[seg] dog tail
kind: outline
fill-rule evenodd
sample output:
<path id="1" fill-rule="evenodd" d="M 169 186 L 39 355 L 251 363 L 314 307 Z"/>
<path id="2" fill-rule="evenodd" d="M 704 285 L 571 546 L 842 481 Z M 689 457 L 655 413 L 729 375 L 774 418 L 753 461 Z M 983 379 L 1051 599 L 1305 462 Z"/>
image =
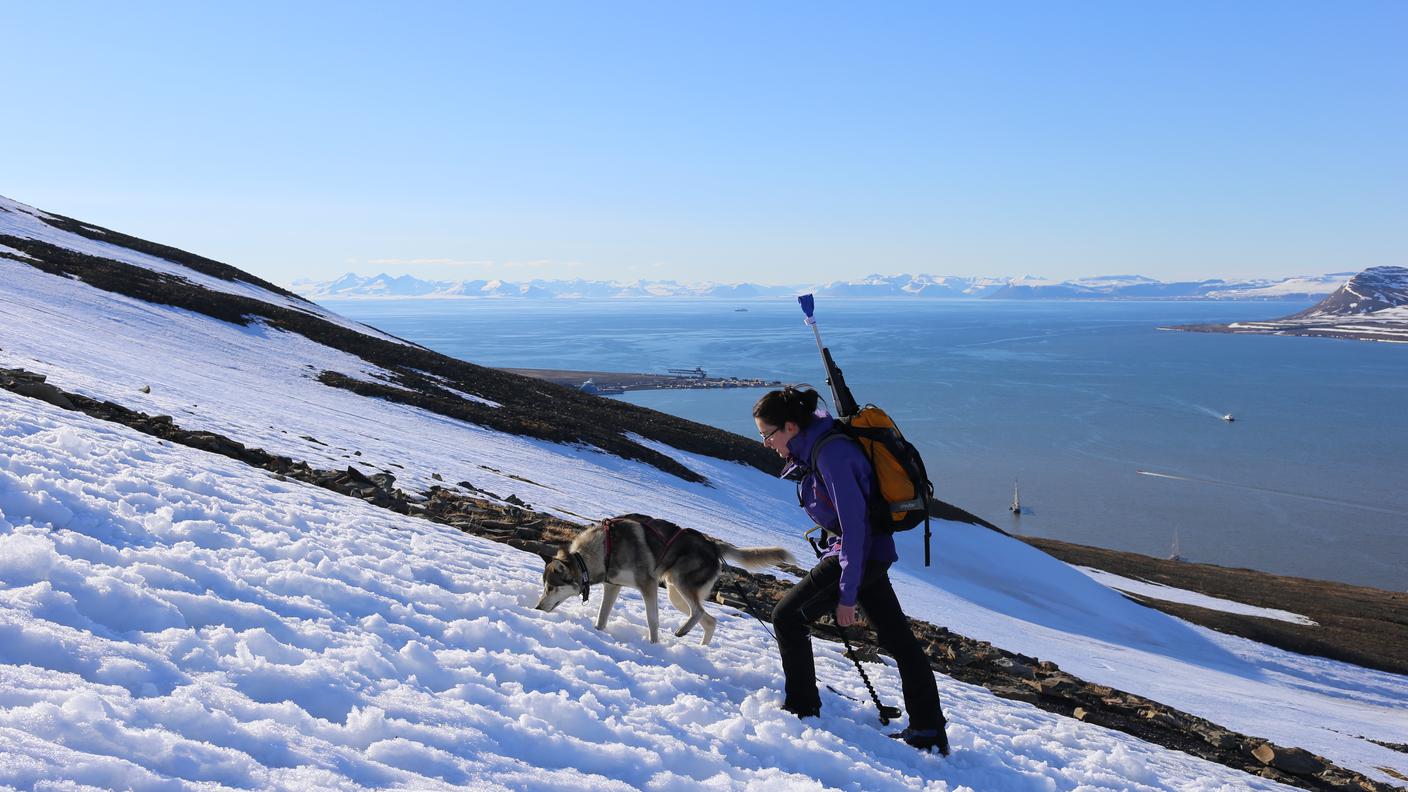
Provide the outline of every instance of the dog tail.
<path id="1" fill-rule="evenodd" d="M 792 561 L 793 557 L 791 553 L 782 547 L 755 547 L 739 548 L 725 542 L 718 542 L 721 555 L 727 560 L 740 565 L 750 570 L 757 570 L 769 566 Z"/>

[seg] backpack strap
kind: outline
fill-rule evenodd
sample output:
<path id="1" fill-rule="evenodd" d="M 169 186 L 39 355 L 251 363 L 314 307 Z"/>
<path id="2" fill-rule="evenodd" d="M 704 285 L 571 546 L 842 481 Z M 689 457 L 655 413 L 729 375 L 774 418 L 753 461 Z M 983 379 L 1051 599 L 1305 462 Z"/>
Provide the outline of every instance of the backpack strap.
<path id="1" fill-rule="evenodd" d="M 873 489 L 867 511 L 871 529 L 875 530 L 881 518 L 888 520 L 888 510 L 880 490 L 878 475 L 874 462 L 855 438 L 846 432 L 834 427 L 821 436 L 813 445 L 809 461 L 811 472 L 820 479 L 820 474 L 816 467 L 822 447 L 833 440 L 840 438 L 848 439 L 855 443 L 872 466 L 871 479 Z M 801 490 L 801 481 L 798 485 L 799 504 L 804 503 Z"/>
<path id="2" fill-rule="evenodd" d="M 820 478 L 817 468 L 817 462 L 820 451 L 823 446 L 836 438 L 846 436 L 841 432 L 833 427 L 816 440 L 812 448 L 808 461 L 808 472 Z M 799 506 L 805 506 L 806 502 L 802 489 L 808 477 L 804 475 L 797 480 L 796 491 Z"/>
<path id="3" fill-rule="evenodd" d="M 809 466 L 812 472 L 817 472 L 817 462 L 821 448 L 833 440 L 847 436 L 839 430 L 833 427 L 823 434 L 814 444 L 811 451 L 809 462 Z"/>

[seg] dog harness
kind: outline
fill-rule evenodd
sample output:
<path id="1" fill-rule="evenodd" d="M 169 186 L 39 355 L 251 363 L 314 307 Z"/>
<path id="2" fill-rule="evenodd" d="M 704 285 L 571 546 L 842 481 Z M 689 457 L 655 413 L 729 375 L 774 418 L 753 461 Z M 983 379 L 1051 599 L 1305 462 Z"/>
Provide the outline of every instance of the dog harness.
<path id="1" fill-rule="evenodd" d="M 680 528 L 667 540 L 656 525 L 657 519 L 642 516 L 637 521 L 651 531 L 662 545 L 656 560 L 664 557 L 670 546 L 682 535 L 695 529 Z M 570 553 L 571 560 L 575 563 L 580 575 L 579 587 L 583 602 L 588 602 L 591 582 L 585 559 L 580 553 Z M 616 523 L 625 518 L 609 518 L 602 521 L 602 526 L 604 533 L 604 577 L 609 568 L 612 552 L 612 531 Z"/>

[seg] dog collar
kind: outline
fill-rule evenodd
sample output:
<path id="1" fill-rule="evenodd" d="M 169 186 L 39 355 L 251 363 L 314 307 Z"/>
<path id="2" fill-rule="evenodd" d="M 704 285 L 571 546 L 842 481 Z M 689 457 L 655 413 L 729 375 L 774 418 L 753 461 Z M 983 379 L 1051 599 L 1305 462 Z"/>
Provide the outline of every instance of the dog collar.
<path id="1" fill-rule="evenodd" d="M 590 587 L 589 575 L 586 563 L 584 557 L 579 553 L 570 553 L 570 558 L 574 561 L 580 573 L 580 591 L 583 602 L 587 602 L 589 597 Z"/>

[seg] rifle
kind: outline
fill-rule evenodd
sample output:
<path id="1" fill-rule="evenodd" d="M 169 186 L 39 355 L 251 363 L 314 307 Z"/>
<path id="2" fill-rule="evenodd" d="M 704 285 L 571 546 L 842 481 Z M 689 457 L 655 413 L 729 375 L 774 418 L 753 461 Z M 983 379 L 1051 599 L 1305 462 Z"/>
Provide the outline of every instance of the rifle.
<path id="1" fill-rule="evenodd" d="M 845 419 L 853 416 L 859 412 L 859 407 L 846 384 L 841 369 L 836 365 L 828 348 L 823 345 L 814 315 L 814 296 L 809 293 L 796 297 L 805 315 L 804 321 L 813 331 L 826 370 L 827 382 L 833 397 L 833 404 L 836 409 L 838 419 Z"/>

